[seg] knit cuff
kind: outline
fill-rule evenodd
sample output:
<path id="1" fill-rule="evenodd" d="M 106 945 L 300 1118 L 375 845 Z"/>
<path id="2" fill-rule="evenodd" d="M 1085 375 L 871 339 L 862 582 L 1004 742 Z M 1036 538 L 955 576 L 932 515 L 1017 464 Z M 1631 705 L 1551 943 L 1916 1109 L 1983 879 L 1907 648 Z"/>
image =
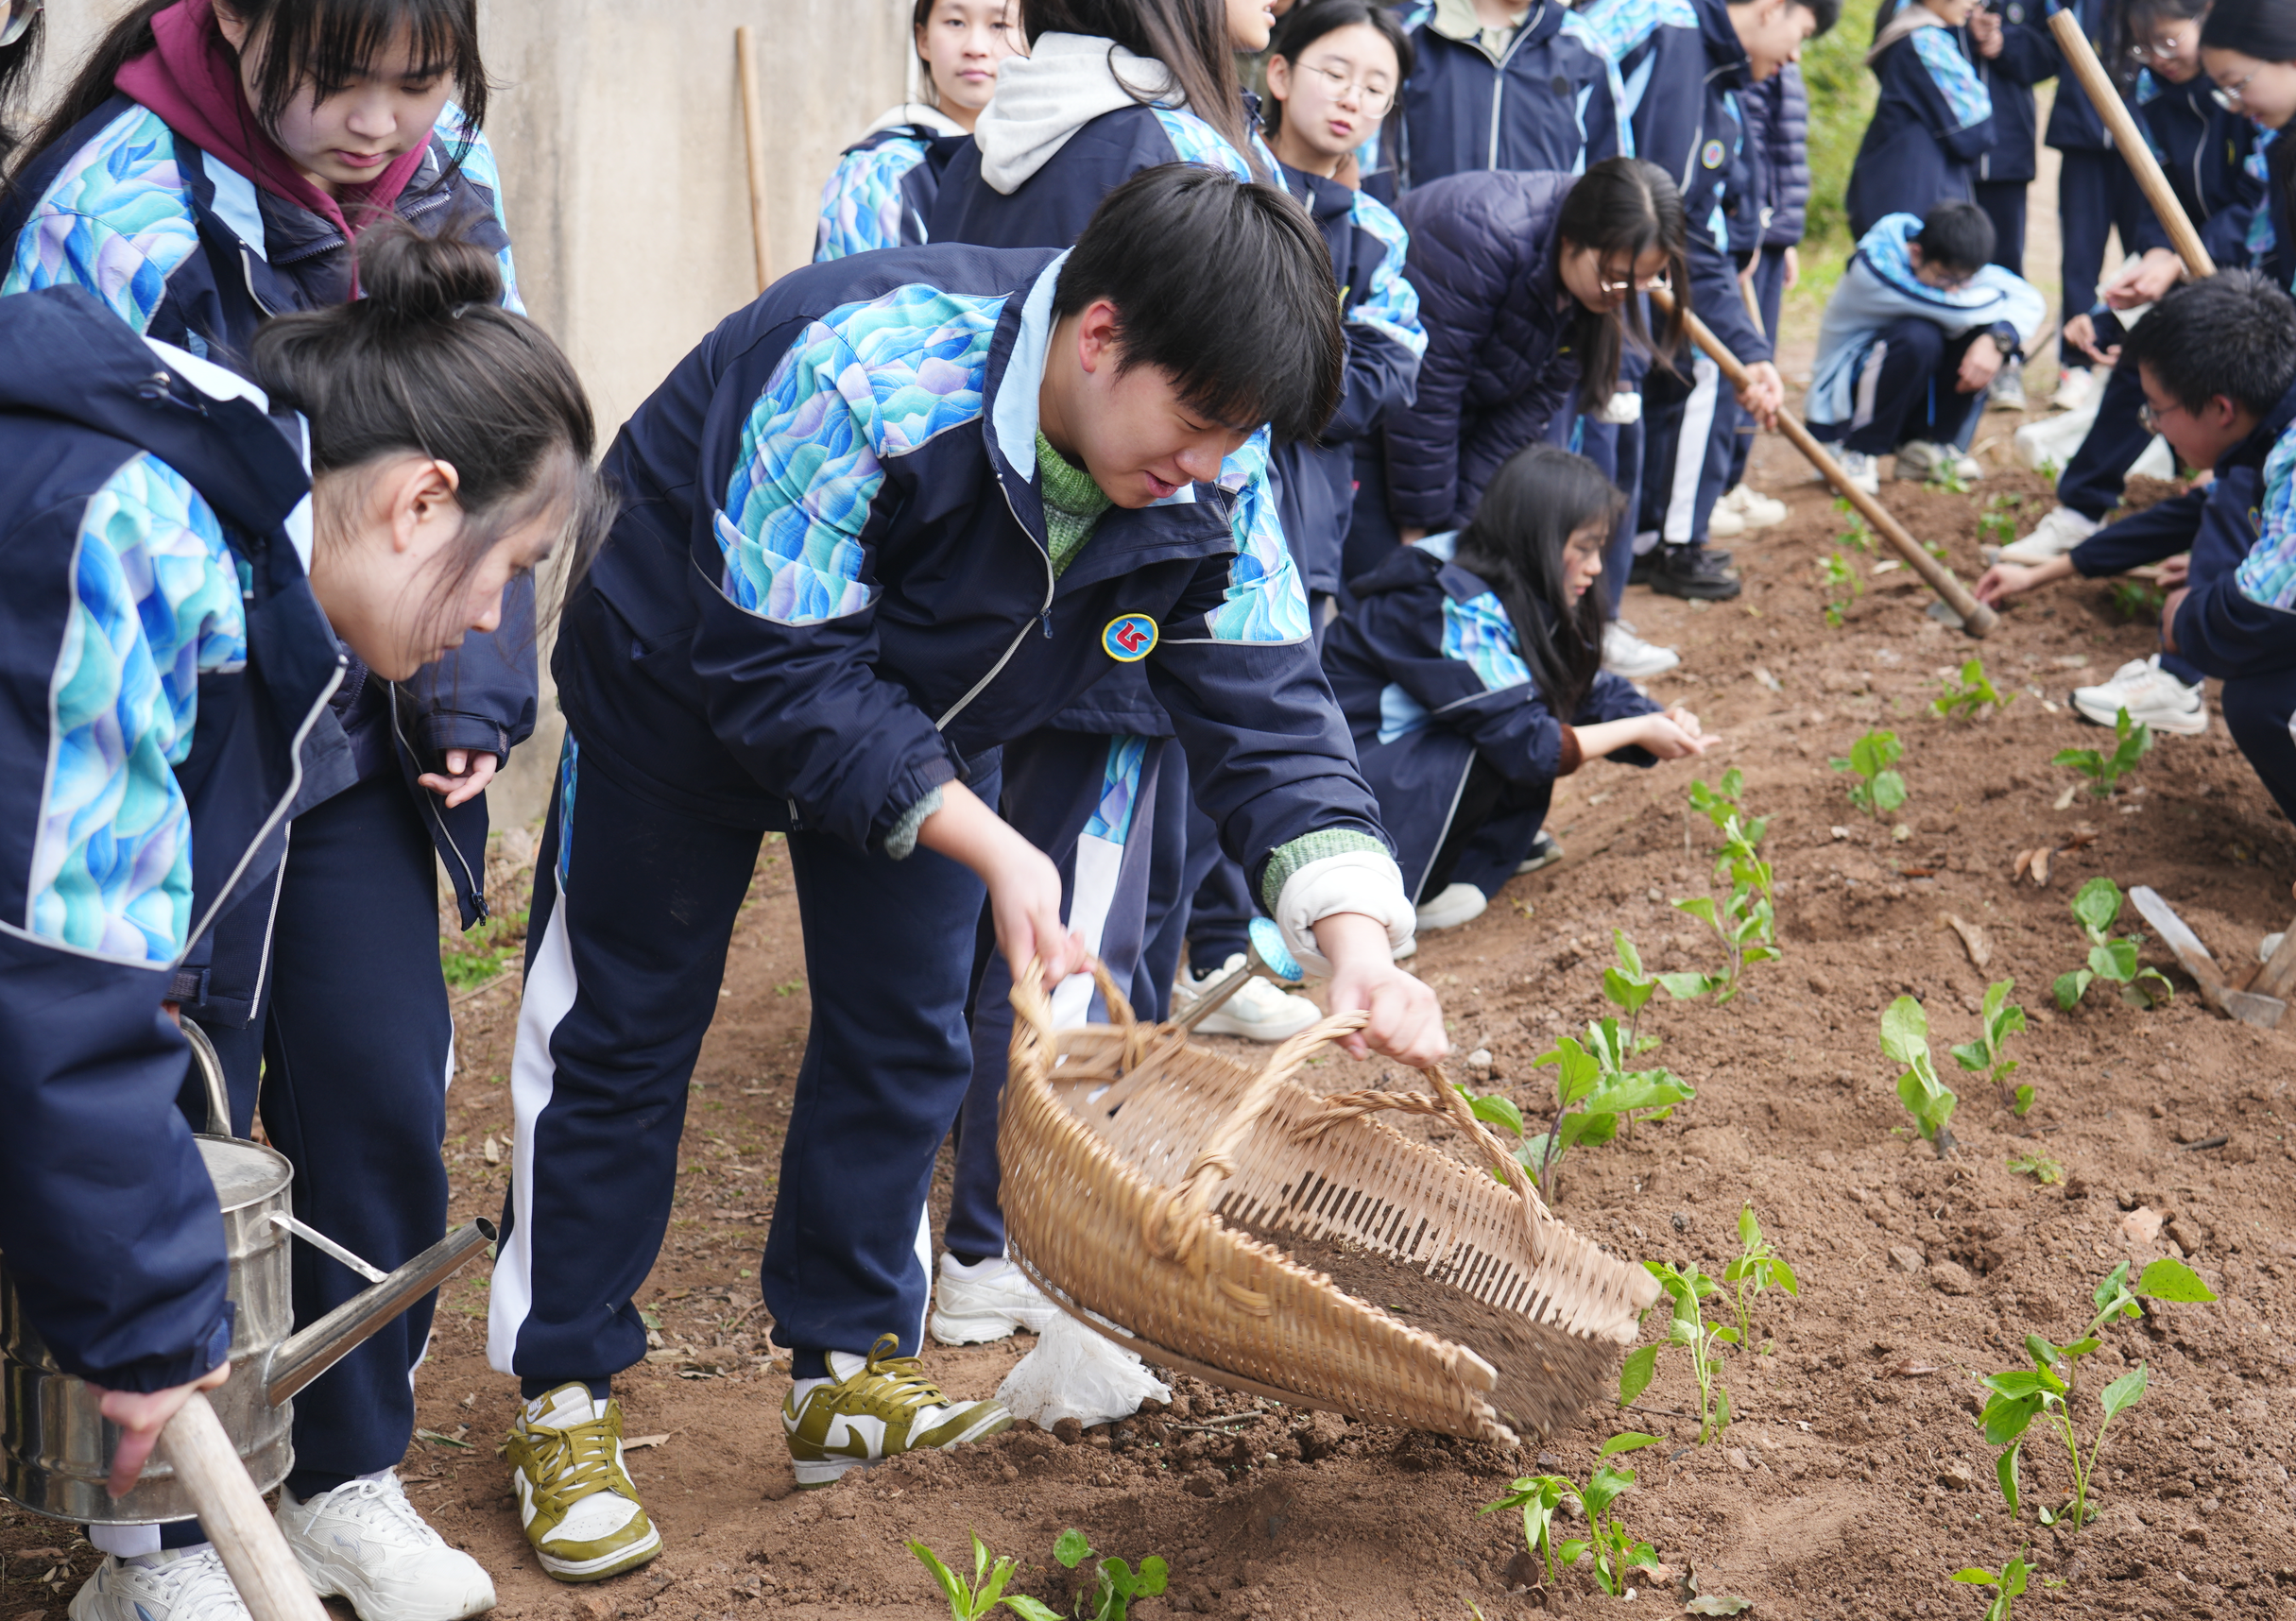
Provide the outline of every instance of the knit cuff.
<path id="1" fill-rule="evenodd" d="M 1575 727 L 1566 724 L 1560 726 L 1560 749 L 1556 776 L 1558 779 L 1574 774 L 1584 762 L 1583 748 Z"/>
<path id="2" fill-rule="evenodd" d="M 884 851 L 888 858 L 896 862 L 904 861 L 915 851 L 923 821 L 942 807 L 944 797 L 943 787 L 935 786 L 908 809 L 896 822 L 885 837 Z"/>
<path id="3" fill-rule="evenodd" d="M 1369 851 L 1384 857 L 1389 853 L 1384 844 L 1374 836 L 1350 829 L 1335 828 L 1306 834 L 1279 847 L 1270 856 L 1262 874 L 1259 892 L 1262 903 L 1273 915 L 1286 883 L 1300 870 L 1311 862 L 1352 851 Z"/>

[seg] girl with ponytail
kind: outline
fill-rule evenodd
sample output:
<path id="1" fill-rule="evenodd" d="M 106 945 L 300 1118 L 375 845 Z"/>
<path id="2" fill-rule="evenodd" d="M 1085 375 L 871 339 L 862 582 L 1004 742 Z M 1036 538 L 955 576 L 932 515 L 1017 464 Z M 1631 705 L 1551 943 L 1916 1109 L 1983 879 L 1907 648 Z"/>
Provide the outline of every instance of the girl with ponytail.
<path id="1" fill-rule="evenodd" d="M 177 1100 L 189 1066 L 178 1008 L 199 998 L 217 922 L 273 890 L 284 820 L 307 804 L 357 795 L 358 759 L 335 700 L 353 678 L 403 682 L 468 638 L 497 629 L 508 597 L 555 552 L 576 575 L 604 526 L 590 408 L 570 364 L 540 328 L 506 309 L 492 249 L 389 223 L 366 232 L 358 255 L 366 299 L 279 318 L 250 335 L 251 383 L 175 346 L 136 335 L 87 290 L 67 284 L 0 299 L 0 549 L 11 571 L 0 602 L 0 663 L 10 690 L 48 695 L 0 713 L 0 779 L 21 786 L 0 810 L 0 1245 L 27 1314 L 60 1364 L 105 1391 L 105 1413 L 122 1426 L 113 1490 L 124 1490 L 188 1391 L 224 1381 L 232 1326 L 215 1197 Z M 393 1265 L 436 1240 L 445 1222 L 443 1065 L 376 1097 L 356 1090 L 389 1069 L 334 1070 L 345 1051 L 420 1045 L 421 1011 L 375 970 L 387 948 L 435 950 L 436 923 L 351 894 L 366 953 L 347 964 L 278 960 L 262 1102 L 270 1142 L 295 1163 L 298 1214 L 371 1260 Z M 411 1438 L 410 1371 L 427 1337 L 427 1302 L 299 1398 L 281 1526 L 321 1593 L 347 1595 L 365 1621 L 450 1621 L 493 1605 L 487 1574 L 419 1519 L 388 1471 Z M 248 1613 L 197 1523 L 91 1528 L 107 1558 L 71 1606 L 77 1621 L 241 1621 Z M 299 1245 L 292 1280 L 297 1321 L 315 1320 L 358 1281 Z M 365 865 L 429 884 L 431 847 L 415 827 L 355 851 Z M 315 842 L 299 816 L 284 860 L 345 837 L 320 814 Z M 289 1003 L 286 987 L 333 974 L 333 1000 Z M 288 887 L 283 914 L 345 900 Z M 347 1411 L 335 1382 L 366 1355 L 349 1388 L 366 1410 Z"/>

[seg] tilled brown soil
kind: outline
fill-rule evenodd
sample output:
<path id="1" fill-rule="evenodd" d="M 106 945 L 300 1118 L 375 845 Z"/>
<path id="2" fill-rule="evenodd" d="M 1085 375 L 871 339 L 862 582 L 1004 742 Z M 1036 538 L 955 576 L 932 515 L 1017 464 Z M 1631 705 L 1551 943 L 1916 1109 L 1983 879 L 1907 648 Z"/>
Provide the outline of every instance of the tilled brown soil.
<path id="1" fill-rule="evenodd" d="M 2296 1616 L 2296 1498 L 2289 1488 L 2291 1211 L 2296 1027 L 2266 1035 L 2218 1017 L 2150 939 L 2144 959 L 2172 973 L 2176 1000 L 2143 1013 L 2103 993 L 2060 1014 L 2047 987 L 2084 954 L 2066 902 L 2091 874 L 2158 888 L 2223 960 L 2239 965 L 2295 912 L 2296 842 L 2222 732 L 2161 742 L 2118 798 L 2058 803 L 2072 776 L 2049 757 L 2099 738 L 2065 707 L 2065 691 L 2151 650 L 2150 627 L 2120 619 L 2100 585 L 2062 587 L 1976 644 L 1925 616 L 1922 589 L 1852 553 L 1867 589 L 1828 629 L 1815 565 L 1844 525 L 1818 487 L 1791 486 L 1791 522 L 1735 543 L 1749 587 L 1739 603 L 1697 608 L 1632 592 L 1629 617 L 1686 657 L 1657 694 L 1690 703 L 1730 741 L 1702 775 L 1739 765 L 1775 865 L 1784 961 L 1756 968 L 1731 1006 L 1654 1004 L 1643 1023 L 1699 1096 L 1667 1122 L 1566 1162 L 1559 1212 L 1627 1258 L 1726 1263 L 1746 1200 L 1802 1279 L 1801 1299 L 1764 1296 L 1755 1318 L 1771 1354 L 1724 1354 L 1737 1424 L 1701 1447 L 1687 1359 L 1672 1352 L 1633 1413 L 1593 1408 L 1541 1459 L 1273 1408 L 1182 1380 L 1174 1411 L 1073 1440 L 1031 1431 L 795 1493 L 753 1274 L 808 1010 L 786 867 L 768 848 L 694 1087 L 677 1204 L 660 1262 L 642 1295 L 663 1343 L 620 1381 L 635 1475 L 668 1545 L 648 1570 L 588 1590 L 550 1582 L 524 1553 L 497 1447 L 515 1396 L 483 1360 L 484 1275 L 452 1285 L 419 1387 L 424 1429 L 403 1466 L 418 1505 L 493 1570 L 505 1617 L 941 1614 L 945 1608 L 901 1543 L 917 1537 L 956 1561 L 970 1531 L 1026 1562 L 1019 1587 L 1066 1605 L 1051 1543 L 1074 1525 L 1106 1554 L 1171 1560 L 1174 1591 L 1132 1614 L 1406 1617 L 1606 1612 L 1582 1570 L 1551 1596 L 1516 1588 L 1519 1521 L 1475 1513 L 1520 1472 L 1587 1473 L 1600 1441 L 1622 1427 L 1664 1432 L 1623 1511 L 1676 1572 L 1694 1566 L 1705 1592 L 1747 1595 L 1757 1616 L 1978 1616 L 1985 1596 L 1948 1575 L 2030 1547 L 2042 1572 L 2023 1613 L 2172 1617 Z M 1684 810 L 1692 770 L 1595 767 L 1564 784 L 1552 819 L 1569 860 L 1514 884 L 1480 921 L 1426 940 L 1414 966 L 1443 993 L 1458 1050 L 1488 1049 L 1498 1089 L 1534 1112 L 1551 1085 L 1533 1059 L 1600 1013 L 1612 930 L 1626 930 L 1658 967 L 1713 967 L 1716 954 L 1669 899 L 1707 893 L 1709 837 Z M 2102 1382 L 2142 1360 L 2151 1392 L 2110 1429 L 2089 1528 L 2043 1530 L 2032 1503 L 2063 1500 L 2067 1472 L 2034 1432 L 2022 1522 L 2008 1517 L 1976 1422 L 1977 1374 L 2013 1366 L 2028 1332 L 2067 1339 L 2089 1321 L 2091 1289 L 2117 1259 L 2184 1253 L 2223 1297 L 2109 1328 L 2075 1409 L 2088 1430 Z M 495 1212 L 504 1192 L 514 985 L 464 1003 L 451 1142 L 456 1219 Z M 1950 1160 L 1910 1137 L 1876 1033 L 1880 1010 L 1904 992 L 1925 1001 L 1942 1070 L 1962 1094 Z M 69 1527 L 0 1511 L 0 1621 L 56 1616 L 94 1558 Z M 2021 1120 L 1950 1065 L 1989 980 L 2013 976 L 2034 1028 L 2012 1042 L 2038 1101 Z M 2019 529 L 2042 510 L 2039 480 L 2003 473 L 1966 496 L 1885 486 L 1892 507 L 1973 579 L 1981 503 L 2005 491 L 2026 495 Z M 1905 837 L 1854 811 L 1828 759 L 1876 725 L 1907 741 Z M 1947 724 L 1927 713 L 1938 673 L 1976 652 L 2016 704 L 1997 719 Z M 927 1353 L 928 1366 L 959 1395 L 991 1392 L 1025 1343 Z M 2065 1186 L 2009 1171 L 2013 1154 L 2061 1161 Z M 2012 873 L 2017 855 L 2056 852 L 2046 888 Z M 1947 915 L 1981 930 L 1991 966 L 1979 972 Z"/>

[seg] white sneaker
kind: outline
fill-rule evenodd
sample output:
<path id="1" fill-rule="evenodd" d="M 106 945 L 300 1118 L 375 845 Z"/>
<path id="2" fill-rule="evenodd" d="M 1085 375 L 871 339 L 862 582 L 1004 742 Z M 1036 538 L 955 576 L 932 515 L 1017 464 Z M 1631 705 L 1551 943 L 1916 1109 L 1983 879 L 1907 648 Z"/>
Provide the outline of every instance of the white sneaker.
<path id="1" fill-rule="evenodd" d="M 951 1346 L 1004 1339 L 1022 1327 L 1040 1334 L 1059 1313 L 1059 1308 L 1047 1299 L 1008 1257 L 998 1256 L 968 1267 L 945 1252 L 941 1258 L 928 1329 L 935 1340 Z"/>
<path id="2" fill-rule="evenodd" d="M 1709 514 L 1707 535 L 1710 539 L 1728 539 L 1739 537 L 1745 534 L 1748 526 L 1743 517 L 1718 502 Z"/>
<path id="3" fill-rule="evenodd" d="M 1564 859 L 1565 852 L 1551 833 L 1542 828 L 1535 836 L 1529 854 L 1518 865 L 1516 875 L 1520 876 L 1531 874 Z"/>
<path id="4" fill-rule="evenodd" d="M 1674 668 L 1680 663 L 1680 656 L 1674 650 L 1647 642 L 1637 636 L 1631 625 L 1621 621 L 1612 621 L 1603 627 L 1602 669 L 1629 681 L 1646 680 Z"/>
<path id="5" fill-rule="evenodd" d="M 1947 472 L 1963 481 L 1973 481 L 1984 477 L 1981 466 L 1953 444 L 1928 441 L 1909 441 L 1895 448 L 1895 475 L 1898 480 L 1925 482 L 1944 477 Z"/>
<path id="6" fill-rule="evenodd" d="M 2100 529 L 2100 521 L 2061 504 L 2047 514 L 2030 534 L 2002 548 L 1997 560 L 2025 565 L 2040 565 L 2067 553 Z"/>
<path id="7" fill-rule="evenodd" d="M 2096 397 L 2099 386 L 2095 372 L 2085 367 L 2062 370 L 2050 402 L 2053 409 L 2076 413 L 2087 407 Z"/>
<path id="8" fill-rule="evenodd" d="M 394 1471 L 380 1479 L 356 1479 L 300 1503 L 283 1486 L 276 1517 L 287 1543 L 318 1595 L 347 1598 L 362 1621 L 459 1621 L 495 1608 L 496 1595 L 488 1574 L 471 1555 L 448 1544 L 413 1507 Z"/>
<path id="9" fill-rule="evenodd" d="M 1324 1016 L 1321 1008 L 1305 997 L 1287 993 L 1264 977 L 1255 976 L 1195 1028 L 1202 1033 L 1231 1035 L 1266 1043 L 1279 1042 L 1306 1029 Z M 1244 956 L 1231 953 L 1221 969 L 1197 977 L 1184 967 L 1174 984 L 1173 1012 L 1176 1018 L 1225 976 L 1244 966 Z"/>
<path id="10" fill-rule="evenodd" d="M 1784 523 L 1789 514 L 1785 503 L 1753 490 L 1741 483 L 1726 493 L 1719 504 L 1734 512 L 1751 528 L 1766 528 Z"/>
<path id="11" fill-rule="evenodd" d="M 2268 964 L 2278 951 L 2286 940 L 2286 931 L 2276 931 L 2264 936 L 2258 947 L 2258 960 L 2260 964 Z"/>
<path id="12" fill-rule="evenodd" d="M 1880 481 L 1877 459 L 1870 453 L 1845 449 L 1833 452 L 1834 458 L 1851 484 L 1865 494 L 1876 496 L 1879 492 Z"/>
<path id="13" fill-rule="evenodd" d="M 1454 881 L 1434 898 L 1416 909 L 1416 928 L 1421 932 L 1460 927 L 1479 916 L 1487 909 L 1488 899 L 1475 885 Z"/>
<path id="14" fill-rule="evenodd" d="M 1996 373 L 1988 390 L 1988 409 L 2021 411 L 2029 410 L 2029 402 L 2022 377 L 2022 363 L 2013 359 L 2004 364 Z"/>
<path id="15" fill-rule="evenodd" d="M 2209 726 L 2202 687 L 2187 684 L 2160 668 L 2158 654 L 2148 659 L 2127 662 L 2105 684 L 2074 690 L 2069 698 L 2074 707 L 2085 718 L 2104 726 L 2116 725 L 2119 709 L 2127 708 L 2133 722 L 2177 735 L 2203 735 Z"/>
<path id="16" fill-rule="evenodd" d="M 253 1621 L 213 1544 L 194 1548 L 163 1551 L 125 1560 L 110 1555 L 73 1597 L 68 1612 L 71 1621 Z"/>

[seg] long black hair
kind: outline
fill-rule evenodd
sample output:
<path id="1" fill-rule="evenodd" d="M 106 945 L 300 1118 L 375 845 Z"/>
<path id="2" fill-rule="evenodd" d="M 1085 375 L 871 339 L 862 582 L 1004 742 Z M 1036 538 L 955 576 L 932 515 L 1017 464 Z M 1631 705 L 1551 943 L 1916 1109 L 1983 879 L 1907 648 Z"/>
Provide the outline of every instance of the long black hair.
<path id="1" fill-rule="evenodd" d="M 2296 62 L 2296 10 L 2282 0 L 2218 0 L 2202 26 L 2201 47 L 2229 50 L 2263 62 L 2281 63 Z M 2296 139 L 2283 139 L 2273 142 L 2267 158 L 2268 186 L 2292 206 L 2296 206 Z M 2275 249 L 2274 257 L 2285 265 L 2292 247 L 2284 243 Z"/>
<path id="2" fill-rule="evenodd" d="M 489 88 L 479 46 L 475 0 L 219 0 L 248 29 L 247 40 L 255 51 L 253 124 L 268 135 L 307 86 L 322 101 L 368 71 L 376 59 L 404 37 L 410 42 L 418 75 L 450 77 L 467 131 L 476 132 L 486 114 Z M 29 164 L 114 95 L 114 79 L 126 64 L 157 49 L 152 21 L 179 0 L 140 0 L 102 38 L 18 167 Z"/>
<path id="3" fill-rule="evenodd" d="M 0 47 L 0 196 L 5 196 L 8 188 L 5 183 L 9 159 L 20 140 L 12 121 L 37 63 L 45 26 L 43 11 L 34 14 L 26 32 L 11 43 Z M 0 4 L 0 19 L 7 17 L 7 8 Z"/>
<path id="4" fill-rule="evenodd" d="M 1458 536 L 1454 560 L 1492 587 L 1514 626 L 1519 649 L 1552 715 L 1569 725 L 1591 690 L 1600 669 L 1603 625 L 1609 616 L 1607 593 L 1596 584 L 1572 604 L 1565 591 L 1565 549 L 1573 533 L 1589 524 L 1614 525 L 1627 500 L 1589 459 L 1552 445 L 1539 442 L 1516 453 L 1500 467 L 1485 490 L 1472 520 Z"/>
<path id="5" fill-rule="evenodd" d="M 2211 0 L 2127 0 L 2107 9 L 2103 60 L 2123 94 L 2133 94 L 2138 76 L 2150 62 L 2149 45 L 2150 33 L 2161 22 L 2181 22 L 2205 17 L 2211 9 Z"/>
<path id="6" fill-rule="evenodd" d="M 1606 406 L 1616 390 L 1625 343 L 1630 340 L 1670 369 L 1684 334 L 1683 302 L 1688 296 L 1688 223 L 1678 189 L 1666 171 L 1647 161 L 1621 156 L 1597 162 L 1571 188 L 1558 215 L 1557 228 L 1564 250 L 1575 247 L 1594 250 L 1599 264 L 1615 270 L 1619 262 L 1630 267 L 1653 248 L 1664 252 L 1674 300 L 1654 336 L 1646 321 L 1641 296 L 1630 296 L 1620 310 L 1606 316 L 1580 306 L 1571 345 L 1581 356 L 1581 404 L 1590 412 Z"/>
<path id="7" fill-rule="evenodd" d="M 1414 44 L 1392 8 L 1366 0 L 1301 0 L 1277 23 L 1267 54 L 1279 58 L 1295 67 L 1300 55 L 1317 41 L 1340 29 L 1358 25 L 1373 27 L 1393 46 L 1397 63 L 1396 93 L 1399 98 L 1403 81 L 1410 77 L 1415 61 Z M 1270 96 L 1263 103 L 1263 119 L 1271 135 L 1279 128 L 1283 105 Z"/>
<path id="8" fill-rule="evenodd" d="M 1224 0 L 1021 0 L 1024 27 L 1031 47 L 1044 33 L 1056 32 L 1106 39 L 1135 54 L 1157 60 L 1170 77 L 1168 94 L 1176 93 L 1188 111 L 1206 122 L 1243 157 L 1256 179 L 1271 179 L 1252 145 Z"/>

